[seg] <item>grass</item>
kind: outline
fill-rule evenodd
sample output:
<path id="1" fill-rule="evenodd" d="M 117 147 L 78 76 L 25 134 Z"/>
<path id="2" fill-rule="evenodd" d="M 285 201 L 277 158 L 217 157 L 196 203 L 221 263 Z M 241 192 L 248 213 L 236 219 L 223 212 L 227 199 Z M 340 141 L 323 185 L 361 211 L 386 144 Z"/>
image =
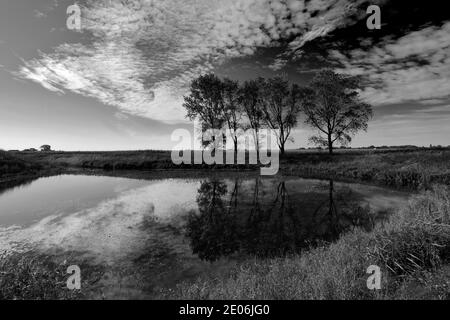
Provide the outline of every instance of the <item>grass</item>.
<path id="1" fill-rule="evenodd" d="M 36 161 L 31 161 L 25 160 L 11 154 L 11 153 L 0 150 L 0 177 L 13 174 L 34 173 L 41 169 L 41 165 L 35 162 Z"/>
<path id="2" fill-rule="evenodd" d="M 40 177 L 52 175 L 62 172 L 62 169 L 57 166 L 48 163 L 36 161 L 32 159 L 25 159 L 13 153 L 0 150 L 0 194 L 6 190 L 17 186 L 26 184 Z"/>
<path id="3" fill-rule="evenodd" d="M 195 164 L 189 165 L 190 164 L 176 165 L 172 162 L 170 151 L 163 151 L 150 150 L 146 151 L 121 151 L 99 152 L 19 152 L 15 155 L 25 160 L 31 161 L 42 164 L 51 164 L 56 166 L 81 168 L 90 169 L 117 170 L 153 170 L 176 169 L 199 169 L 204 170 L 214 168 L 225 168 L 225 165 L 220 165 L 212 166 L 204 164 L 199 165 Z M 241 169 L 257 169 L 258 167 L 254 165 L 240 165 L 238 166 L 226 166 L 226 168 Z"/>
<path id="4" fill-rule="evenodd" d="M 411 204 L 406 208 L 402 214 L 395 216 L 385 229 L 375 235 L 375 245 L 372 254 L 380 264 L 384 265 L 392 274 L 398 277 L 402 277 L 412 275 L 418 271 L 435 269 L 443 263 L 450 263 L 450 188 L 443 186 L 435 186 L 432 191 L 429 191 L 415 197 Z"/>
<path id="5" fill-rule="evenodd" d="M 382 152 L 366 151 L 355 151 L 338 153 L 332 156 L 316 153 L 288 153 L 283 161 L 281 166 L 283 173 L 314 178 L 330 178 L 368 182 L 398 188 L 423 189 L 437 183 L 450 185 L 450 150 L 428 149 L 414 150 L 399 150 Z"/>
<path id="6" fill-rule="evenodd" d="M 84 292 L 88 292 L 100 278 L 103 272 L 99 267 L 90 266 L 86 261 L 77 261 L 78 264 L 83 273 L 81 280 L 81 290 L 69 290 L 67 287 L 67 281 L 70 275 L 66 272 L 68 267 L 66 260 L 74 261 L 66 253 L 65 257 L 54 257 L 29 251 L 24 253 L 14 253 L 3 256 L 0 260 L 0 300 L 51 300 L 74 299 L 83 299 L 87 298 Z"/>
<path id="7" fill-rule="evenodd" d="M 340 180 L 361 181 L 399 188 L 420 189 L 426 188 L 435 183 L 450 185 L 450 149 L 407 149 L 395 150 L 338 150 L 332 157 L 323 152 L 301 151 L 289 151 L 280 161 L 281 174 L 294 175 L 312 178 L 332 178 Z M 254 170 L 258 167 L 254 165 L 228 166 L 188 165 L 173 165 L 169 151 L 121 151 L 119 152 L 20 152 L 12 154 L 21 160 L 40 165 L 67 168 L 75 168 L 111 170 L 139 170 L 143 171 L 176 169 L 195 169 L 206 170 L 213 169 Z"/>
<path id="8" fill-rule="evenodd" d="M 204 277 L 190 283 L 186 282 L 179 285 L 175 291 L 165 293 L 161 298 L 188 299 L 412 299 L 426 298 L 431 299 L 450 299 L 450 188 L 443 186 L 435 186 L 432 191 L 427 191 L 412 199 L 409 205 L 393 216 L 389 222 L 379 226 L 373 232 L 368 233 L 358 230 L 344 236 L 335 243 L 314 248 L 299 255 L 263 260 L 253 258 L 238 264 L 232 271 L 219 277 L 212 278 Z M 382 289 L 373 291 L 367 289 L 366 283 L 368 276 L 366 269 L 371 265 L 378 265 L 382 271 Z"/>

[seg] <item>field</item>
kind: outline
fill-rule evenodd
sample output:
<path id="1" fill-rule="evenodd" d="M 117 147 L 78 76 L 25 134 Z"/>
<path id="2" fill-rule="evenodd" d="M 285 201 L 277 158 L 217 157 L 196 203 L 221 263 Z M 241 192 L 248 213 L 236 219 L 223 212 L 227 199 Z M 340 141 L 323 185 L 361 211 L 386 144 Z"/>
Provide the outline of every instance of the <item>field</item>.
<path id="1" fill-rule="evenodd" d="M 281 167 L 284 174 L 316 178 L 334 178 L 342 180 L 352 180 L 378 184 L 390 187 L 416 189 L 426 188 L 435 183 L 450 184 L 450 149 L 427 149 L 417 150 L 366 151 L 349 151 L 330 156 L 322 154 L 304 153 L 288 153 L 281 163 Z"/>
<path id="2" fill-rule="evenodd" d="M 60 166 L 48 163 L 49 162 L 40 162 L 32 160 L 24 159 L 10 152 L 5 152 L 0 150 L 0 192 L 6 189 L 29 182 L 39 177 L 56 174 L 64 170 Z"/>
<path id="3" fill-rule="evenodd" d="M 339 150 L 331 157 L 326 152 L 310 151 L 289 151 L 280 161 L 280 172 L 285 175 L 291 175 L 315 178 L 333 178 L 342 180 L 359 181 L 399 188 L 419 189 L 427 187 L 435 183 L 450 184 L 450 149 L 439 148 L 437 149 L 352 150 Z M 232 170 L 257 170 L 257 165 L 226 166 L 222 165 L 211 166 L 205 165 L 173 165 L 169 151 L 121 151 L 119 152 L 16 152 L 11 154 L 21 163 L 32 163 L 39 166 L 58 168 L 75 168 L 111 170 L 140 170 L 140 171 L 176 169 L 219 170 L 223 169 Z"/>
<path id="4" fill-rule="evenodd" d="M 34 161 L 28 161 L 24 160 L 19 157 L 13 155 L 9 152 L 0 151 L 0 177 L 3 177 L 7 175 L 21 174 L 29 172 L 35 172 L 41 169 L 41 165 Z"/>

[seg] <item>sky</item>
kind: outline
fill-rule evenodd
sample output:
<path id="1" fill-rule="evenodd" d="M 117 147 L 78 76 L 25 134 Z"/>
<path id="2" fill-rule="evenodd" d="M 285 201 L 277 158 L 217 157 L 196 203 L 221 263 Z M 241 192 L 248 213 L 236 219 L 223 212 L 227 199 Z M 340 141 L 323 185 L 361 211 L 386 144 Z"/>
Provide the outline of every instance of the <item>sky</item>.
<path id="1" fill-rule="evenodd" d="M 450 14 L 443 0 L 430 5 L 425 1 L 383 0 L 363 1 L 334 0 L 94 0 L 90 1 L 44 0 L 1 0 L 0 5 L 0 150 L 36 148 L 43 144 L 49 144 L 56 150 L 105 150 L 170 149 L 178 143 L 170 138 L 175 129 L 193 130 L 193 124 L 187 120 L 182 104 L 192 79 L 207 72 L 242 81 L 259 77 L 286 76 L 291 81 L 305 86 L 319 69 L 329 68 L 341 73 L 362 76 L 364 83 L 361 98 L 373 106 L 374 116 L 367 132 L 356 135 L 351 145 L 355 147 L 375 145 L 450 145 Z M 293 133 L 294 142 L 290 142 L 288 148 L 308 147 L 307 140 L 313 131 L 305 126 L 300 115 L 299 125 Z M 381 8 L 381 29 L 368 30 L 366 8 L 374 3 Z M 67 8 L 76 3 L 81 11 L 81 31 L 67 28 Z"/>

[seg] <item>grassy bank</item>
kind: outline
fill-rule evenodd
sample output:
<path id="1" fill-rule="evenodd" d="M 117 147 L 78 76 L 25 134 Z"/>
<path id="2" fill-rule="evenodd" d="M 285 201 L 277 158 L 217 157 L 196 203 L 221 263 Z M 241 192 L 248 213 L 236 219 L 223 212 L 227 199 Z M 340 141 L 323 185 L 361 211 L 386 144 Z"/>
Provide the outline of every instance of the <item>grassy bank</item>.
<path id="1" fill-rule="evenodd" d="M 28 183 L 40 177 L 54 175 L 63 172 L 65 169 L 59 166 L 44 162 L 38 162 L 32 159 L 25 159 L 13 153 L 2 151 L 0 149 L 0 193 L 10 188 Z"/>
<path id="2" fill-rule="evenodd" d="M 450 150 L 436 150 L 424 149 L 422 150 L 401 150 L 385 152 L 357 151 L 338 153 L 332 156 L 316 153 L 288 153 L 281 163 L 282 172 L 286 174 L 315 178 L 330 178 L 368 182 L 391 187 L 417 189 L 426 188 L 436 183 L 450 185 Z"/>
<path id="3" fill-rule="evenodd" d="M 19 299 L 34 300 L 40 300 L 44 299 L 48 300 L 85 299 L 89 298 L 85 293 L 92 289 L 100 279 L 104 272 L 99 266 L 92 266 L 86 261 L 76 259 L 76 255 L 73 256 L 69 253 L 56 257 L 29 251 L 30 252 L 8 254 L 2 257 L 0 253 L 0 300 L 15 300 Z M 70 275 L 67 272 L 68 265 L 66 261 L 71 261 L 77 264 L 83 271 L 83 276 L 81 279 L 81 285 L 84 290 L 69 290 L 67 287 L 67 281 Z"/>
<path id="4" fill-rule="evenodd" d="M 325 152 L 299 151 L 290 151 L 280 160 L 280 170 L 282 174 L 316 178 L 332 178 L 344 180 L 359 181 L 400 188 L 420 189 L 436 183 L 450 185 L 450 149 L 411 149 L 409 150 L 337 150 L 336 155 L 330 156 Z M 21 152 L 14 154 L 17 158 L 40 165 L 57 167 L 111 170 L 172 170 L 183 169 L 218 170 L 223 169 L 246 170 L 256 170 L 257 166 L 252 165 L 236 166 L 180 165 L 174 165 L 168 151 L 122 151 L 117 152 Z"/>
<path id="5" fill-rule="evenodd" d="M 251 259 L 237 265 L 231 272 L 215 278 L 201 278 L 192 283 L 181 283 L 175 291 L 167 292 L 162 298 L 189 299 L 408 299 L 450 299 L 450 188 L 442 186 L 435 186 L 432 191 L 425 192 L 411 200 L 409 205 L 394 215 L 388 223 L 379 226 L 371 233 L 356 231 L 346 235 L 332 245 L 314 248 L 299 255 L 267 260 Z M 368 291 L 366 284 L 367 279 L 366 268 L 371 265 L 380 266 L 382 273 L 382 290 Z"/>
<path id="6" fill-rule="evenodd" d="M 16 156 L 10 152 L 0 151 L 0 178 L 6 177 L 10 175 L 25 174 L 32 174 L 37 172 L 42 169 L 42 164 L 37 163 L 36 161 L 23 159 L 24 158 Z"/>

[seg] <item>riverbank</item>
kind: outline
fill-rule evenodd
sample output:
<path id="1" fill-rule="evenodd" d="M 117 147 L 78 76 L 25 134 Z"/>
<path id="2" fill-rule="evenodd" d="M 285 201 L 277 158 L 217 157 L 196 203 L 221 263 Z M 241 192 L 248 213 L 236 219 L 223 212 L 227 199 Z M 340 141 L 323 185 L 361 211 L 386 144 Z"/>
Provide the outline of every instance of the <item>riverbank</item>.
<path id="1" fill-rule="evenodd" d="M 7 180 L 9 177 L 21 175 L 32 175 L 40 171 L 43 167 L 43 165 L 33 160 L 29 161 L 17 156 L 10 152 L 0 151 L 0 182 L 3 180 Z"/>
<path id="2" fill-rule="evenodd" d="M 417 150 L 399 150 L 383 152 L 360 151 L 344 152 L 331 156 L 318 153 L 314 154 L 288 153 L 281 163 L 282 172 L 286 174 L 314 178 L 332 178 L 339 180 L 359 181 L 397 188 L 405 188 L 415 190 L 425 189 L 436 183 L 450 186 L 450 150 L 429 149 Z"/>
<path id="3" fill-rule="evenodd" d="M 0 151 L 0 192 L 7 189 L 30 182 L 40 177 L 49 176 L 61 173 L 67 169 L 47 162 L 39 162 L 32 159 L 31 160 L 25 159 L 13 153 Z"/>
<path id="4" fill-rule="evenodd" d="M 273 259 L 251 259 L 236 265 L 232 271 L 214 278 L 202 278 L 190 283 L 182 283 L 173 291 L 165 292 L 160 298 L 168 299 L 338 299 L 450 299 L 450 188 L 442 186 L 436 186 L 431 190 L 414 197 L 407 206 L 392 216 L 389 222 L 379 226 L 373 232 L 368 233 L 358 230 L 344 236 L 335 243 L 314 248 L 299 255 Z M 368 291 L 366 269 L 374 264 L 381 268 L 381 290 Z"/>
<path id="5" fill-rule="evenodd" d="M 337 150 L 333 157 L 324 152 L 302 151 L 288 151 L 280 160 L 280 174 L 323 179 L 332 179 L 355 182 L 362 182 L 397 188 L 403 188 L 417 190 L 426 188 L 436 183 L 450 185 L 450 150 L 442 148 L 430 149 L 415 149 L 377 150 Z M 10 155 L 22 161 L 40 166 L 64 169 L 76 168 L 81 169 L 92 169 L 110 171 L 143 171 L 176 170 L 185 171 L 189 170 L 216 171 L 226 170 L 245 171 L 259 170 L 257 165 L 235 165 L 231 166 L 221 165 L 212 166 L 204 165 L 176 165 L 172 162 L 169 151 L 118 151 L 116 152 L 15 152 Z"/>

